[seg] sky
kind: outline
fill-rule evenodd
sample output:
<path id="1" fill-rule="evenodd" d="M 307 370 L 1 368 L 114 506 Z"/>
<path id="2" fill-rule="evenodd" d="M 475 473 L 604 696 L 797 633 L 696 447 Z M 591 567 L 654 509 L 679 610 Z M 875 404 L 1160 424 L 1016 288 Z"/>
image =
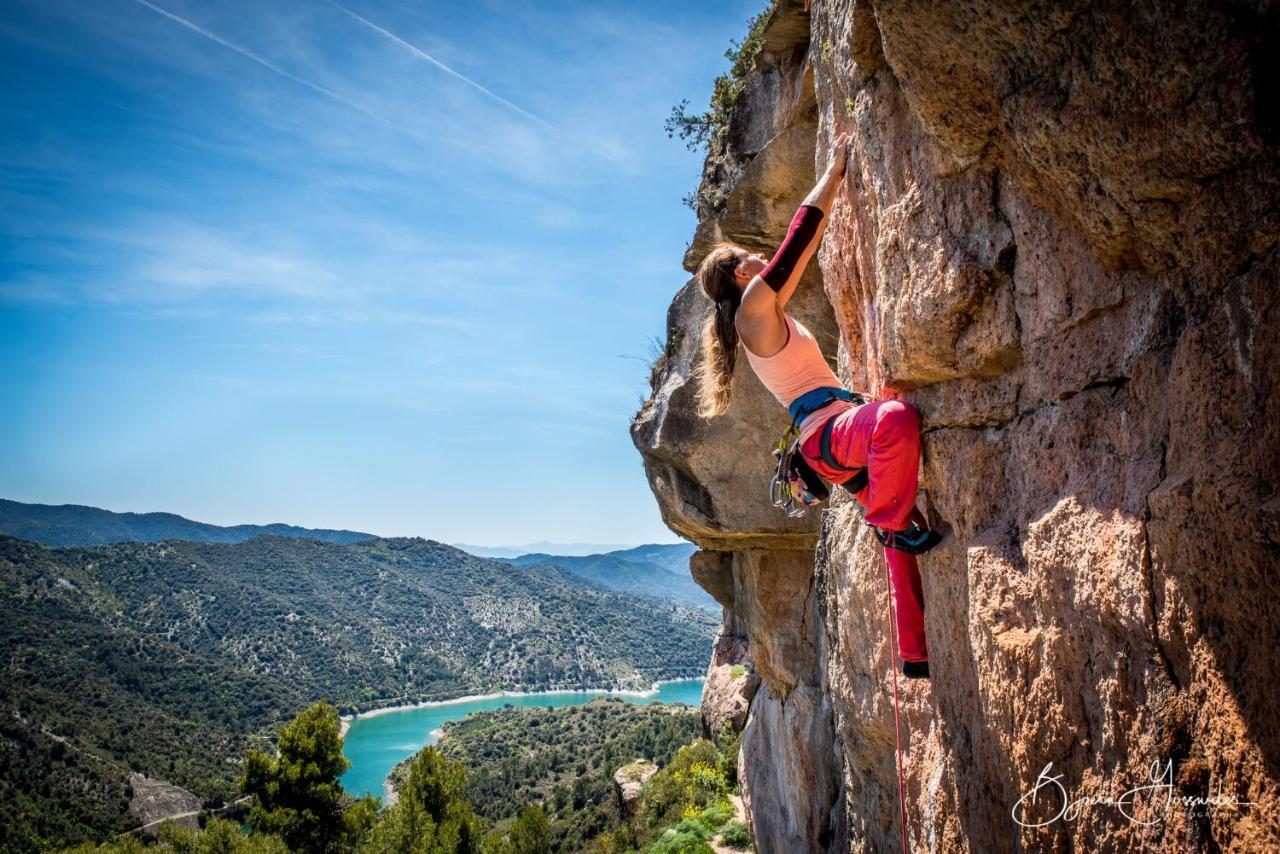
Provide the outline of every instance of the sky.
<path id="1" fill-rule="evenodd" d="M 368 0 L 0 0 L 0 404 L 0 497 L 49 504 L 85 504 L 122 512 L 166 511 L 217 524 L 276 522 L 496 546 L 534 541 L 637 543 L 678 540 L 662 523 L 628 432 L 671 298 L 688 278 L 680 263 L 696 221 L 680 199 L 696 186 L 702 159 L 662 130 L 673 103 L 705 104 L 729 46 L 766 2 L 596 3 Z"/>

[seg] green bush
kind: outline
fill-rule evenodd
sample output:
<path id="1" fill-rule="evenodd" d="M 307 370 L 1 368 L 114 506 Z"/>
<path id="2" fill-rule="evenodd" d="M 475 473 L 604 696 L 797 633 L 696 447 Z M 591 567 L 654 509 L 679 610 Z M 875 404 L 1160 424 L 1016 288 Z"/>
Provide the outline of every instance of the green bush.
<path id="1" fill-rule="evenodd" d="M 483 825 L 464 796 L 465 774 L 462 764 L 445 759 L 434 747 L 428 747 L 418 754 L 410 764 L 407 778 L 399 790 L 396 803 L 383 811 L 371 833 L 361 846 L 361 854 L 399 854 L 412 851 L 476 854 L 480 851 Z"/>
<path id="2" fill-rule="evenodd" d="M 540 805 L 532 804 L 525 807 L 517 819 L 509 835 L 515 854 L 549 854 L 551 847 L 548 820 Z"/>
<path id="3" fill-rule="evenodd" d="M 717 768 L 717 748 L 711 742 L 700 739 L 694 743 L 681 748 L 671 762 L 651 778 L 645 788 L 640 818 L 643 825 L 650 828 L 656 828 L 676 823 L 685 818 L 695 816 L 711 801 L 729 791 L 728 783 Z"/>
<path id="4" fill-rule="evenodd" d="M 725 728 L 721 732 L 717 741 L 717 767 L 726 780 L 731 789 L 737 789 L 737 764 L 741 735 L 730 728 Z"/>
<path id="5" fill-rule="evenodd" d="M 732 848 L 745 850 L 750 847 L 750 835 L 746 824 L 740 821 L 734 820 L 725 825 L 720 835 L 722 844 Z"/>
<path id="6" fill-rule="evenodd" d="M 690 821 L 683 821 L 675 828 L 669 830 L 648 849 L 648 854 L 713 854 L 713 850 L 707 842 L 707 832 L 695 823 Z"/>
<path id="7" fill-rule="evenodd" d="M 714 832 L 735 816 L 735 810 L 731 802 L 726 797 L 714 801 L 707 805 L 693 821 L 700 825 L 709 832 Z"/>
<path id="8" fill-rule="evenodd" d="M 135 836 L 125 835 L 116 840 L 96 845 L 90 842 L 85 842 L 73 847 L 63 849 L 62 854 L 146 854 L 147 849 Z"/>
<path id="9" fill-rule="evenodd" d="M 172 849 L 173 854 L 289 854 L 289 849 L 280 837 L 264 834 L 244 835 L 238 824 L 220 819 L 211 819 L 201 831 L 183 830 L 169 823 L 162 825 L 158 837 L 162 844 Z"/>
<path id="10" fill-rule="evenodd" d="M 343 755 L 337 708 L 322 702 L 308 707 L 281 731 L 278 756 L 273 757 L 259 751 L 250 751 L 245 762 L 241 788 L 256 799 L 248 817 L 255 832 L 280 836 L 291 850 L 319 854 L 352 848 L 372 820 L 373 804 L 368 799 L 361 808 L 344 812 L 343 801 L 345 795 L 338 778 L 350 765 Z"/>
<path id="11" fill-rule="evenodd" d="M 735 789 L 736 760 L 739 737 L 735 732 L 727 731 L 722 733 L 717 744 L 701 739 L 682 747 L 667 765 L 654 774 L 644 786 L 639 812 L 633 825 L 636 846 L 642 850 L 664 852 L 707 851 L 706 842 L 718 829 L 733 827 L 735 811 L 729 793 Z M 616 848 L 600 848 L 601 854 L 615 854 Z"/>

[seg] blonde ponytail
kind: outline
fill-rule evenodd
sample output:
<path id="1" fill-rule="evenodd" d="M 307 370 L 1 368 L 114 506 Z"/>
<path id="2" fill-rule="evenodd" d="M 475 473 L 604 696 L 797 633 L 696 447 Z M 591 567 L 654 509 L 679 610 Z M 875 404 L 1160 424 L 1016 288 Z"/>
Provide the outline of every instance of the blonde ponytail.
<path id="1" fill-rule="evenodd" d="M 731 398 L 733 373 L 735 366 L 739 338 L 735 324 L 735 316 L 741 301 L 741 291 L 735 279 L 734 272 L 739 261 L 736 246 L 732 244 L 718 244 L 705 257 L 696 275 L 705 294 L 715 302 L 715 309 L 704 325 L 701 342 L 701 356 L 695 372 L 699 382 L 698 399 L 700 416 L 706 418 L 722 414 L 727 410 Z"/>

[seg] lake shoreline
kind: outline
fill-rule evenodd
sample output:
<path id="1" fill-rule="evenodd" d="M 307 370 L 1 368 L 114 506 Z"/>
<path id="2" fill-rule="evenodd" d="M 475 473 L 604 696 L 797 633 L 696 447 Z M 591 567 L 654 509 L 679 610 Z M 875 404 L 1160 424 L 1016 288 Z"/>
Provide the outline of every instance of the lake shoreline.
<path id="1" fill-rule="evenodd" d="M 611 688 L 599 688 L 577 689 L 572 688 L 550 689 L 535 691 L 519 691 L 505 690 L 483 694 L 465 695 L 450 699 L 414 702 L 376 708 L 361 712 L 340 716 L 340 737 L 345 737 L 353 721 L 358 718 L 370 718 L 393 713 L 422 708 L 464 704 L 470 702 L 480 701 L 505 697 L 525 697 L 568 693 L 631 696 L 643 697 L 657 694 L 662 685 L 688 681 L 696 681 L 705 677 L 685 677 L 669 679 L 657 680 L 646 690 Z"/>

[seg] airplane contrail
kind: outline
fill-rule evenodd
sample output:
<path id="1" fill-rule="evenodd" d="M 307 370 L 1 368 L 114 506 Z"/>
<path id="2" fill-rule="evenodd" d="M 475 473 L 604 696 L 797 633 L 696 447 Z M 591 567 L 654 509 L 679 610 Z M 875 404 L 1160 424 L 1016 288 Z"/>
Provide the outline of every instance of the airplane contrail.
<path id="1" fill-rule="evenodd" d="M 272 63 L 246 48 L 239 46 L 192 22 L 145 0 L 134 0 L 139 4 L 219 44 L 240 54 L 277 74 L 355 110 L 381 123 L 396 127 L 391 122 L 366 108 L 341 96 L 332 90 L 298 77 Z"/>
<path id="2" fill-rule="evenodd" d="M 341 5 L 334 0 L 327 0 L 335 7 L 409 52 L 416 57 L 433 65 L 525 117 L 559 133 L 557 128 L 539 117 L 532 114 L 455 70 L 394 34 Z"/>

